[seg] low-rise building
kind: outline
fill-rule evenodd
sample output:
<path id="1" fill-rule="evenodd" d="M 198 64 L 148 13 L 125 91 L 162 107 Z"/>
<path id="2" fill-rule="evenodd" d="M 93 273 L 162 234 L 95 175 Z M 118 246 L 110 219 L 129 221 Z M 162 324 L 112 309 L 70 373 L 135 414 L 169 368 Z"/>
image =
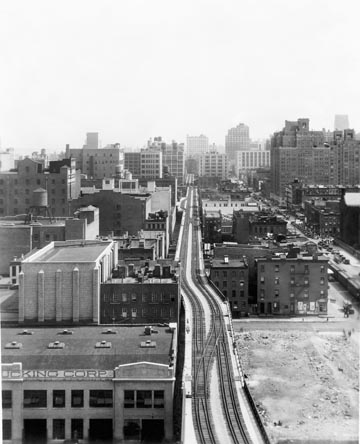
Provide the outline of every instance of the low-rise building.
<path id="1" fill-rule="evenodd" d="M 213 259 L 210 268 L 210 279 L 221 292 L 229 303 L 233 317 L 238 318 L 245 315 L 250 312 L 248 300 L 248 266 L 245 259 L 229 259 L 229 257 L 225 255 L 223 259 Z"/>
<path id="2" fill-rule="evenodd" d="M 52 242 L 40 250 L 36 251 L 21 262 L 22 271 L 19 275 L 19 322 L 33 324 L 59 323 L 78 324 L 82 323 L 99 324 L 100 320 L 99 305 L 101 284 L 111 278 L 113 270 L 117 265 L 117 243 L 112 241 L 75 241 Z"/>
<path id="3" fill-rule="evenodd" d="M 156 326 L 146 328 L 142 326 L 122 327 L 112 325 L 111 327 L 73 327 L 64 329 L 57 327 L 33 327 L 25 331 L 18 327 L 2 329 L 1 346 L 3 442 L 15 443 L 28 442 L 39 443 L 43 442 L 56 443 L 71 439 L 83 442 L 122 442 L 129 440 L 133 442 L 156 441 L 173 442 L 173 405 L 177 349 L 177 332 L 176 325 L 170 327 Z"/>
<path id="4" fill-rule="evenodd" d="M 179 277 L 180 273 L 179 266 L 176 262 L 169 260 L 149 261 L 128 260 L 119 261 L 119 265 L 111 278 L 101 284 L 100 306 L 101 324 L 135 324 L 144 323 L 148 324 L 178 322 L 180 310 L 180 292 Z"/>
<path id="5" fill-rule="evenodd" d="M 340 212 L 339 207 L 340 203 L 339 199 L 334 200 L 314 199 L 304 201 L 304 212 L 306 225 L 310 228 L 317 234 L 325 237 L 330 236 L 337 237 L 340 230 Z"/>
<path id="6" fill-rule="evenodd" d="M 292 254 L 291 252 L 287 254 L 284 253 L 271 258 L 261 258 L 257 259 L 257 306 L 259 315 L 315 315 L 327 313 L 328 290 L 328 279 L 327 275 L 328 259 L 324 256 L 320 256 L 316 253 L 312 255 L 298 253 Z"/>
<path id="7" fill-rule="evenodd" d="M 222 241 L 222 216 L 220 211 L 212 211 L 204 210 L 202 219 L 203 229 L 204 242 L 212 244 L 214 243 L 218 243 Z"/>

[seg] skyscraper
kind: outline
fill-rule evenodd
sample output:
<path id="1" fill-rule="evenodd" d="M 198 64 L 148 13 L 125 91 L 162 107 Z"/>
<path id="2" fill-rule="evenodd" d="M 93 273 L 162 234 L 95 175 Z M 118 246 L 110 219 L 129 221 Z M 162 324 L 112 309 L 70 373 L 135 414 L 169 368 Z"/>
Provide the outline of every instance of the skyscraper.
<path id="1" fill-rule="evenodd" d="M 225 151 L 229 161 L 233 164 L 236 159 L 236 152 L 244 150 L 249 150 L 250 146 L 249 127 L 242 123 L 233 128 L 229 129 L 225 139 Z"/>
<path id="2" fill-rule="evenodd" d="M 334 122 L 334 129 L 335 131 L 338 130 L 342 131 L 350 128 L 348 115 L 335 115 Z"/>

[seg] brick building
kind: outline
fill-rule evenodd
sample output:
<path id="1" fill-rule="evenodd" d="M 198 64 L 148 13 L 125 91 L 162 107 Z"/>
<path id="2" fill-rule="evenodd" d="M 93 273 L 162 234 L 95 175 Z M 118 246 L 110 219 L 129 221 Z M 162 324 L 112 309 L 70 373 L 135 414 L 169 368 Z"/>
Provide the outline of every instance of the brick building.
<path id="1" fill-rule="evenodd" d="M 270 258 L 261 258 L 257 259 L 257 307 L 259 315 L 314 315 L 327 313 L 328 283 L 327 277 L 328 259 L 324 256 L 319 256 L 315 253 L 313 256 L 299 253 L 294 254 L 289 253 Z"/>
<path id="2" fill-rule="evenodd" d="M 67 241 L 65 242 L 52 242 L 22 261 L 21 265 L 22 270 L 19 276 L 19 322 L 26 323 L 71 323 L 75 324 L 84 323 L 98 324 L 100 320 L 99 305 L 101 283 L 105 282 L 111 277 L 113 269 L 117 266 L 117 244 L 112 241 Z"/>
<path id="3" fill-rule="evenodd" d="M 96 190 L 90 194 L 84 194 L 80 197 L 72 201 L 72 211 L 74 212 L 83 206 L 87 206 L 92 205 L 99 208 L 100 215 L 99 230 L 101 236 L 116 235 L 121 235 L 127 232 L 132 235 L 143 229 L 146 218 L 151 211 L 151 196 L 149 193 L 145 194 L 125 194 L 112 189 L 107 190 L 102 189 Z"/>
<path id="4" fill-rule="evenodd" d="M 340 202 L 340 238 L 342 241 L 356 249 L 360 249 L 360 193 L 344 192 Z"/>
<path id="5" fill-rule="evenodd" d="M 248 266 L 246 260 L 242 259 L 229 259 L 229 257 L 225 255 L 223 259 L 213 259 L 210 268 L 210 279 L 214 284 L 223 294 L 226 299 L 229 303 L 233 317 L 238 318 L 241 316 L 245 316 L 250 310 L 248 300 Z"/>
<path id="6" fill-rule="evenodd" d="M 309 227 L 317 234 L 324 237 L 331 236 L 337 237 L 340 230 L 340 211 L 339 207 L 340 203 L 339 199 L 335 200 L 313 199 L 304 201 L 304 207 L 305 221 L 308 227 Z"/>
<path id="7" fill-rule="evenodd" d="M 70 208 L 72 200 L 77 198 L 80 194 L 80 173 L 76 168 L 75 160 L 67 159 L 50 162 L 48 169 L 45 169 L 42 163 L 27 158 L 18 162 L 17 170 L 4 172 L 0 172 L 0 216 L 26 214 L 33 203 L 32 198 L 33 191 L 40 187 L 47 190 L 48 204 L 53 216 L 62 217 L 72 215 Z"/>
<path id="8" fill-rule="evenodd" d="M 143 323 L 151 325 L 160 322 L 165 323 L 173 322 L 177 323 L 180 311 L 180 300 L 179 267 L 177 263 L 167 260 L 149 261 L 119 261 L 119 265 L 112 278 L 101 284 L 100 297 L 101 324 L 136 324 Z"/>

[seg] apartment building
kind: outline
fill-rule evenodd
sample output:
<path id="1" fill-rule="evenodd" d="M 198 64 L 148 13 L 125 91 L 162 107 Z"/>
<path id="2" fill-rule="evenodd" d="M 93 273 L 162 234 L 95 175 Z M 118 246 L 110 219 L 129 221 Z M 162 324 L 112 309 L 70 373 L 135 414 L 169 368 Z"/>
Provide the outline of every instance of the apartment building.
<path id="1" fill-rule="evenodd" d="M 215 151 L 211 151 L 206 153 L 199 157 L 198 162 L 199 167 L 198 172 L 199 176 L 204 177 L 214 177 L 221 178 L 221 180 L 226 180 L 228 177 L 228 160 L 226 154 L 221 154 Z"/>

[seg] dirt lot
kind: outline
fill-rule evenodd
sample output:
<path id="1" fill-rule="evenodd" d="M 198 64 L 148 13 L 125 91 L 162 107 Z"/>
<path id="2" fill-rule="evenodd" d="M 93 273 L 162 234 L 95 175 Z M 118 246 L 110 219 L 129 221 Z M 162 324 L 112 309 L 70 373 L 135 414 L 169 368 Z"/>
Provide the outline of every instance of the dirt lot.
<path id="1" fill-rule="evenodd" d="M 358 331 L 319 331 L 315 329 L 305 330 L 294 328 L 290 330 L 253 330 L 236 333 L 238 348 L 249 387 L 260 412 L 269 437 L 273 443 L 359 443 L 359 352 Z"/>

